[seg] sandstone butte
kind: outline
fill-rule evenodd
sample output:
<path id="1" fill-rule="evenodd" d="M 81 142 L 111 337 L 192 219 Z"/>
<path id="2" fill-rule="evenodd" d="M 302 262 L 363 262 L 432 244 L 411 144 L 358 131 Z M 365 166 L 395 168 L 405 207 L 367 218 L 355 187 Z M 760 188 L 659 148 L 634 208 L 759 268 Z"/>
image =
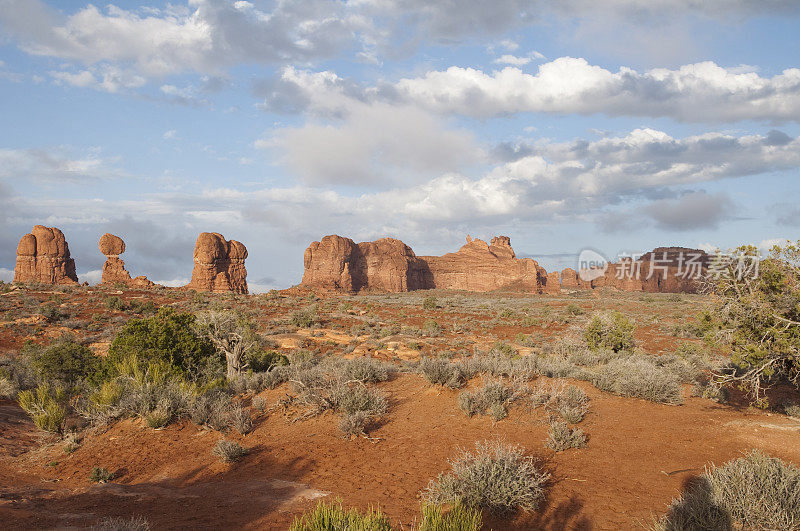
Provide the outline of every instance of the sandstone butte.
<path id="1" fill-rule="evenodd" d="M 185 288 L 201 291 L 222 292 L 233 292 L 239 294 L 247 294 L 248 290 L 246 278 L 247 274 L 245 263 L 248 254 L 245 245 L 235 240 L 228 241 L 220 233 L 204 233 L 199 234 L 194 251 L 194 266 L 191 281 Z"/>
<path id="2" fill-rule="evenodd" d="M 51 285 L 78 284 L 74 260 L 70 256 L 69 247 L 63 234 L 59 229 L 36 225 L 29 234 L 25 234 L 21 239 L 17 249 L 14 282 L 19 283 L 37 282 Z"/>
<path id="3" fill-rule="evenodd" d="M 416 256 L 411 248 L 398 239 L 388 238 L 356 244 L 353 240 L 336 235 L 329 235 L 310 245 L 304 253 L 304 273 L 301 286 L 316 289 L 354 293 L 364 291 L 404 292 L 422 289 L 447 289 L 484 292 L 500 290 L 536 293 L 560 293 L 562 289 L 591 289 L 605 287 L 626 291 L 675 292 L 696 292 L 698 287 L 692 277 L 678 274 L 687 270 L 679 264 L 680 253 L 696 255 L 703 272 L 711 258 L 702 251 L 684 248 L 659 248 L 642 256 L 638 266 L 632 267 L 623 262 L 611 264 L 602 276 L 589 282 L 582 280 L 578 272 L 570 268 L 549 273 L 533 259 L 516 257 L 508 237 L 500 236 L 493 238 L 490 243 L 467 236 L 467 243 L 456 252 L 438 256 Z M 629 278 L 638 272 L 638 278 Z"/>
<path id="4" fill-rule="evenodd" d="M 118 257 L 125 252 L 125 242 L 119 237 L 112 234 L 106 233 L 99 239 L 99 249 L 106 257 L 102 272 L 101 284 L 122 284 L 131 288 L 142 289 L 152 288 L 156 285 L 144 276 L 139 276 L 132 279 L 130 274 L 125 268 L 124 261 Z"/>

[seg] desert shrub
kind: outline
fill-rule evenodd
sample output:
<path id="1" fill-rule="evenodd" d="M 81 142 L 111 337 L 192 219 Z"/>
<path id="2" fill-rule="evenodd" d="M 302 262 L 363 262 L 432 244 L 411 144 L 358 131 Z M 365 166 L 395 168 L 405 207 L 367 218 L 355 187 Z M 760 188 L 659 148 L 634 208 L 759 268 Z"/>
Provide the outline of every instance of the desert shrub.
<path id="1" fill-rule="evenodd" d="M 224 367 L 222 357 L 217 354 L 213 345 L 195 332 L 196 317 L 189 313 L 181 313 L 171 308 L 162 308 L 152 317 L 130 320 L 121 330 L 111 344 L 106 360 L 108 367 L 112 368 L 124 360 L 134 357 L 143 369 L 152 364 L 162 366 L 168 371 L 193 380 L 210 379 L 223 373 Z"/>
<path id="2" fill-rule="evenodd" d="M 348 360 L 340 360 L 335 367 L 335 372 L 338 377 L 346 381 L 357 381 L 365 383 L 369 383 L 382 382 L 388 380 L 390 371 L 395 368 L 391 365 L 369 357 L 361 357 Z"/>
<path id="3" fill-rule="evenodd" d="M 566 422 L 562 421 L 555 421 L 550 424 L 547 438 L 545 442 L 545 446 L 557 452 L 572 448 L 582 448 L 586 446 L 587 442 L 587 438 L 583 431 L 579 428 L 570 428 Z"/>
<path id="4" fill-rule="evenodd" d="M 248 454 L 248 450 L 240 446 L 237 442 L 223 439 L 220 439 L 215 445 L 212 450 L 212 454 L 224 461 L 229 463 L 238 461 Z"/>
<path id="5" fill-rule="evenodd" d="M 717 340 L 730 347 L 733 366 L 720 372 L 719 379 L 724 383 L 734 383 L 746 386 L 755 405 L 766 406 L 767 402 L 763 392 L 764 387 L 775 376 L 784 376 L 800 387 L 800 285 L 800 241 L 781 247 L 775 246 L 767 259 L 761 260 L 755 274 L 742 270 L 741 266 L 747 267 L 758 259 L 759 253 L 755 247 L 745 246 L 736 250 L 739 256 L 728 258 L 721 254 L 713 266 L 715 275 L 709 275 L 708 288 L 717 295 L 714 313 L 718 320 L 719 330 L 715 335 Z"/>
<path id="6" fill-rule="evenodd" d="M 78 433 L 70 432 L 64 436 L 62 449 L 65 454 L 71 454 L 79 448 L 82 437 Z"/>
<path id="7" fill-rule="evenodd" d="M 731 461 L 720 467 L 708 467 L 704 474 L 679 497 L 672 502 L 667 513 L 657 524 L 655 528 L 666 531 L 689 529 L 763 529 L 800 530 L 800 469 L 756 450 L 744 457 Z"/>
<path id="8" fill-rule="evenodd" d="M 437 298 L 434 296 L 428 296 L 423 299 L 422 306 L 423 310 L 436 310 L 438 307 Z"/>
<path id="9" fill-rule="evenodd" d="M 272 350 L 254 349 L 247 354 L 246 358 L 247 367 L 254 372 L 265 372 L 270 370 L 275 367 L 288 365 L 289 361 L 287 357 Z"/>
<path id="10" fill-rule="evenodd" d="M 90 481 L 97 483 L 108 483 L 114 479 L 114 474 L 110 472 L 104 467 L 93 467 L 89 477 Z"/>
<path id="11" fill-rule="evenodd" d="M 75 342 L 67 337 L 64 337 L 47 347 L 34 348 L 29 351 L 31 356 L 31 365 L 42 380 L 55 380 L 64 384 L 71 386 L 90 377 L 97 378 L 102 362 L 90 349 Z"/>
<path id="12" fill-rule="evenodd" d="M 138 314 L 151 314 L 155 313 L 158 309 L 152 301 L 131 300 L 129 303 L 129 308 L 131 312 Z"/>
<path id="13" fill-rule="evenodd" d="M 128 518 L 120 517 L 107 517 L 101 520 L 100 523 L 93 528 L 98 531 L 149 531 L 151 528 L 149 521 L 144 517 L 140 515 L 135 515 Z"/>
<path id="14" fill-rule="evenodd" d="M 426 357 L 419 361 L 418 368 L 422 375 L 433 385 L 441 385 L 455 389 L 463 386 L 466 380 L 461 366 L 446 359 Z"/>
<path id="15" fill-rule="evenodd" d="M 438 322 L 432 319 L 427 319 L 423 324 L 422 329 L 425 336 L 432 337 L 436 337 L 442 334 L 443 328 Z"/>
<path id="16" fill-rule="evenodd" d="M 370 414 L 366 411 L 357 411 L 353 413 L 344 415 L 339 422 L 339 429 L 347 436 L 356 436 L 365 434 L 368 429 L 371 418 Z"/>
<path id="17" fill-rule="evenodd" d="M 319 319 L 316 307 L 312 306 L 307 308 L 294 311 L 290 314 L 289 319 L 290 324 L 299 328 L 309 328 L 318 323 Z"/>
<path id="18" fill-rule="evenodd" d="M 483 386 L 473 392 L 465 391 L 459 394 L 458 401 L 459 408 L 471 417 L 477 414 L 489 414 L 497 420 L 505 418 L 508 413 L 508 405 L 527 393 L 527 387 L 519 383 L 508 385 L 501 381 L 489 381 L 484 382 Z"/>
<path id="19" fill-rule="evenodd" d="M 551 475 L 539 469 L 532 458 L 524 455 L 524 451 L 521 447 L 486 441 L 477 444 L 474 452 L 465 451 L 457 458 L 451 462 L 452 470 L 439 476 L 430 482 L 423 494 L 426 502 L 436 504 L 460 502 L 469 507 L 482 508 L 501 514 L 513 513 L 518 510 L 532 511 L 537 509 L 544 494 L 544 485 Z"/>
<path id="20" fill-rule="evenodd" d="M 61 433 L 67 412 L 65 404 L 67 399 L 66 392 L 61 388 L 53 386 L 48 382 L 43 382 L 36 389 L 21 391 L 19 397 L 20 406 L 29 414 L 37 427 L 45 431 Z"/>
<path id="21" fill-rule="evenodd" d="M 15 397 L 18 393 L 18 389 L 14 382 L 5 377 L 0 377 L 0 398 L 7 399 Z"/>
<path id="22" fill-rule="evenodd" d="M 647 356 L 632 356 L 615 359 L 599 369 L 593 378 L 593 384 L 600 389 L 622 396 L 636 397 L 656 402 L 671 404 L 679 404 L 683 401 L 679 379 L 671 370 L 658 365 Z"/>
<path id="23" fill-rule="evenodd" d="M 378 416 L 384 414 L 388 408 L 388 403 L 383 393 L 376 389 L 372 389 L 360 384 L 351 385 L 346 383 L 339 383 L 334 385 L 331 395 L 331 401 L 335 409 L 346 414 L 353 414 L 357 412 L 364 412 L 372 416 Z"/>
<path id="24" fill-rule="evenodd" d="M 391 531 L 391 520 L 378 509 L 369 508 L 364 514 L 353 508 L 346 510 L 341 506 L 341 500 L 337 499 L 328 504 L 321 500 L 313 510 L 305 512 L 302 516 L 295 518 L 289 529 L 291 531 L 325 531 L 342 530 L 365 531 Z"/>
<path id="25" fill-rule="evenodd" d="M 477 531 L 481 528 L 482 518 L 480 510 L 476 508 L 467 506 L 462 503 L 456 501 L 448 510 L 444 510 L 441 505 L 424 504 L 422 508 L 422 519 L 418 531 Z"/>
<path id="26" fill-rule="evenodd" d="M 123 311 L 127 309 L 125 302 L 121 298 L 117 296 L 108 296 L 104 301 L 106 308 L 116 311 Z"/>
<path id="27" fill-rule="evenodd" d="M 589 398 L 583 390 L 574 385 L 566 385 L 562 380 L 547 385 L 541 384 L 534 388 L 530 395 L 530 401 L 533 408 L 543 407 L 552 415 L 559 416 L 569 423 L 576 423 L 581 422 L 588 411 Z"/>
<path id="28" fill-rule="evenodd" d="M 616 352 L 633 349 L 634 343 L 633 334 L 636 326 L 630 321 L 620 312 L 615 311 L 609 313 L 595 314 L 587 325 L 584 334 L 584 338 L 590 349 L 607 348 Z"/>
<path id="29" fill-rule="evenodd" d="M 800 405 L 794 404 L 788 404 L 784 406 L 784 411 L 786 415 L 797 418 L 800 418 Z"/>
<path id="30" fill-rule="evenodd" d="M 48 303 L 40 307 L 39 314 L 46 318 L 50 322 L 56 322 L 67 316 L 56 304 L 52 303 Z"/>
<path id="31" fill-rule="evenodd" d="M 566 306 L 565 310 L 568 315 L 574 315 L 572 316 L 582 315 L 586 313 L 584 309 L 573 303 L 571 303 Z"/>
<path id="32" fill-rule="evenodd" d="M 251 432 L 253 428 L 253 422 L 250 413 L 240 405 L 238 404 L 231 407 L 228 425 L 229 426 L 241 434 L 245 435 Z"/>
<path id="33" fill-rule="evenodd" d="M 166 426 L 172 418 L 172 412 L 170 409 L 168 404 L 160 404 L 152 410 L 144 414 L 144 420 L 149 427 L 156 429 Z"/>

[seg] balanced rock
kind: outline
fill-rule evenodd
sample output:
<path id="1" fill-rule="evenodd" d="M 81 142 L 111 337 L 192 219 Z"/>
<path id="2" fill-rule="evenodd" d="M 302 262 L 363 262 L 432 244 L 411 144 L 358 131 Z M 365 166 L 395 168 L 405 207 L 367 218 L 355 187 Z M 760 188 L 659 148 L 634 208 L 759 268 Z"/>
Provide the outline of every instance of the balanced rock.
<path id="1" fill-rule="evenodd" d="M 225 292 L 232 292 L 240 294 L 247 294 L 248 290 L 246 278 L 247 274 L 245 263 L 248 254 L 245 245 L 235 240 L 228 241 L 220 233 L 201 233 L 197 240 L 194 251 L 194 267 L 190 284 L 186 287 L 200 291 Z"/>
<path id="2" fill-rule="evenodd" d="M 46 284 L 76 284 L 78 281 L 75 269 L 75 264 L 70 255 L 68 245 L 63 234 L 59 229 L 36 225 L 30 233 L 23 236 L 18 244 L 14 283 L 38 282 Z"/>
<path id="3" fill-rule="evenodd" d="M 106 257 L 102 272 L 101 284 L 123 284 L 130 287 L 140 289 L 152 288 L 155 284 L 144 276 L 139 276 L 132 279 L 130 274 L 125 268 L 124 261 L 119 258 L 120 254 L 124 253 L 125 249 L 125 243 L 120 237 L 107 233 L 100 238 L 99 245 L 99 249 Z"/>

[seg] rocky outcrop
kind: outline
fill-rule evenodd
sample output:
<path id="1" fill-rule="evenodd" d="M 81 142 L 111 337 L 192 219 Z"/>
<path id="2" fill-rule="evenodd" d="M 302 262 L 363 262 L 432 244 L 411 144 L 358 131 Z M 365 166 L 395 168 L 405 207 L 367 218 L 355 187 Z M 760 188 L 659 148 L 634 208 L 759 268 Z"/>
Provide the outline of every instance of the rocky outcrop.
<path id="1" fill-rule="evenodd" d="M 335 235 L 328 235 L 318 242 L 313 242 L 306 250 L 304 256 L 304 271 L 302 286 L 334 291 L 353 292 L 375 290 L 393 292 L 402 292 L 419 289 L 428 282 L 426 264 L 416 256 L 412 249 L 399 240 L 387 238 L 357 244 L 350 239 Z"/>
<path id="2" fill-rule="evenodd" d="M 547 274 L 533 259 L 517 259 L 508 237 L 496 237 L 488 244 L 482 240 L 467 238 L 467 242 L 459 251 L 441 256 L 416 256 L 411 248 L 399 240 L 388 238 L 356 244 L 348 238 L 332 235 L 311 244 L 305 252 L 304 261 L 305 270 L 302 285 L 308 287 L 350 292 L 373 290 L 400 292 L 432 288 L 477 291 L 490 291 L 502 289 L 536 292 L 541 292 L 547 281 Z"/>
<path id="3" fill-rule="evenodd" d="M 199 291 L 226 292 L 232 292 L 240 294 L 247 294 L 248 290 L 246 278 L 247 274 L 245 263 L 248 254 L 245 245 L 235 240 L 228 241 L 219 233 L 201 233 L 198 237 L 194 251 L 194 266 L 191 281 L 187 288 Z"/>
<path id="4" fill-rule="evenodd" d="M 118 257 L 125 252 L 125 244 L 122 238 L 106 232 L 99 240 L 99 249 L 106 257 L 102 272 L 101 284 L 108 285 L 122 284 L 129 287 L 139 289 L 146 289 L 154 287 L 156 285 L 144 276 L 139 276 L 132 279 L 130 274 L 125 268 L 124 261 Z"/>
<path id="5" fill-rule="evenodd" d="M 78 280 L 76 273 L 74 260 L 71 258 L 68 245 L 62 232 L 58 229 L 36 225 L 30 233 L 23 236 L 18 244 L 14 281 L 16 283 L 40 282 L 46 284 L 77 284 Z"/>

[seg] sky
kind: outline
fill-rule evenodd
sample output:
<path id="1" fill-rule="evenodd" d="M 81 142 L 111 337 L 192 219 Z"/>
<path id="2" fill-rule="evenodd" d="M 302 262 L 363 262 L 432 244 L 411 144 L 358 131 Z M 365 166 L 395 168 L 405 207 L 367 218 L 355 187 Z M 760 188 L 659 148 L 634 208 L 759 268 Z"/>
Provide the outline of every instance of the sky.
<path id="1" fill-rule="evenodd" d="M 751 0 L 458 0 L 246 1 L 208 0 L 96 3 L 82 1 L 0 0 L 0 280 L 12 280 L 18 239 L 36 224 L 59 227 L 66 235 L 81 280 L 98 283 L 104 258 L 96 243 L 108 231 L 125 239 L 127 270 L 170 286 L 189 282 L 194 244 L 199 232 L 219 232 L 248 246 L 248 282 L 253 293 L 300 283 L 305 247 L 329 233 L 359 241 L 399 237 L 420 256 L 457 251 L 467 234 L 484 239 L 508 234 L 519 257 L 535 257 L 546 269 L 575 267 L 580 250 L 591 248 L 610 258 L 672 244 L 709 250 L 797 239 L 800 207 L 800 0 Z"/>

